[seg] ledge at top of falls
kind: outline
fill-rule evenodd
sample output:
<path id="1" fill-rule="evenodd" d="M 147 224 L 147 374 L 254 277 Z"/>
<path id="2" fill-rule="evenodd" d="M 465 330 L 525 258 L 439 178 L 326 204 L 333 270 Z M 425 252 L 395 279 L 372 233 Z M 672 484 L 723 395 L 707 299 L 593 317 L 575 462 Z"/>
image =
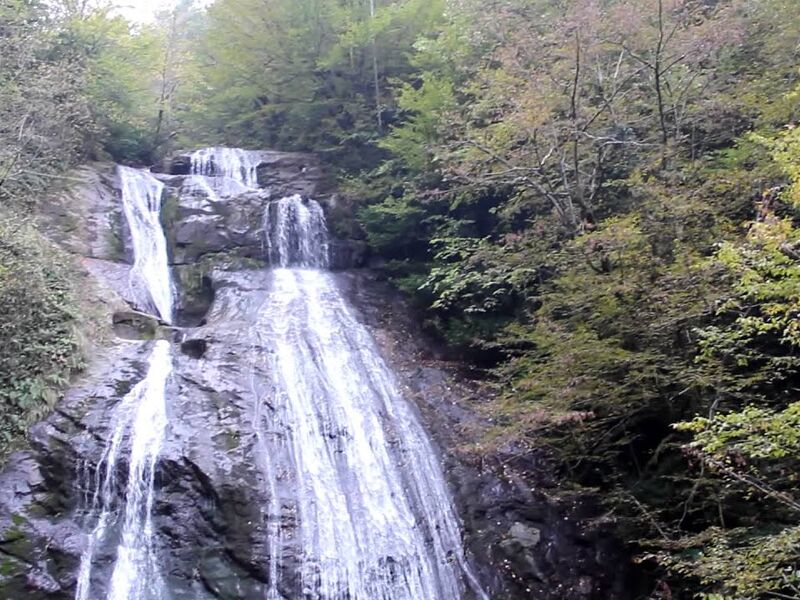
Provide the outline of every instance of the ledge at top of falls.
<path id="1" fill-rule="evenodd" d="M 189 265 L 205 257 L 234 252 L 239 258 L 261 260 L 266 259 L 263 220 L 266 202 L 276 203 L 286 198 L 301 197 L 305 203 L 312 199 L 322 206 L 332 231 L 357 231 L 354 211 L 349 201 L 336 193 L 334 183 L 318 157 L 313 154 L 215 147 L 177 154 L 165 160 L 156 176 L 167 184 L 168 207 L 163 216 L 170 246 L 170 257 L 173 265 Z M 367 258 L 366 242 L 357 236 L 347 238 L 333 237 L 330 241 L 330 267 L 336 270 L 364 266 Z"/>
<path id="2" fill-rule="evenodd" d="M 248 150 L 248 158 L 256 164 L 256 177 L 259 187 L 269 188 L 275 197 L 288 196 L 295 194 L 306 196 L 317 196 L 330 194 L 334 190 L 334 186 L 317 156 L 311 153 L 285 152 L 270 150 Z M 169 175 L 191 175 L 193 171 L 193 157 L 197 155 L 198 150 L 175 153 L 151 169 L 155 173 L 161 173 Z M 223 147 L 215 149 L 222 151 L 237 150 Z M 200 150 L 215 150 L 212 148 Z"/>

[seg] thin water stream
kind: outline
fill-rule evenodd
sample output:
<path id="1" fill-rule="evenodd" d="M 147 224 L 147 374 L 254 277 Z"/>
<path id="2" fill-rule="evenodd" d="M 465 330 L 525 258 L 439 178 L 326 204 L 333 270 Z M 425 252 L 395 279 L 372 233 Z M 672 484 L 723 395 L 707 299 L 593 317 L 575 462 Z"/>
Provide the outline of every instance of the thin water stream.
<path id="1" fill-rule="evenodd" d="M 87 489 L 91 490 L 87 508 L 92 525 L 87 546 L 81 558 L 75 600 L 94 600 L 101 597 L 94 587 L 93 568 L 96 554 L 108 544 L 116 546 L 116 558 L 107 597 L 112 600 L 165 600 L 168 596 L 162 579 L 154 544 L 155 535 L 152 512 L 155 497 L 154 482 L 156 463 L 168 425 L 167 420 L 165 388 L 172 369 L 171 348 L 167 341 L 161 340 L 156 342 L 149 358 L 146 375 L 120 402 L 111 416 L 113 433 L 110 437 Z M 126 472 L 126 481 L 118 481 L 119 471 Z"/>
<path id="2" fill-rule="evenodd" d="M 130 282 L 131 292 L 140 308 L 158 316 L 168 324 L 172 321 L 173 313 L 174 291 L 169 269 L 166 239 L 160 221 L 160 213 L 164 184 L 157 180 L 147 171 L 122 166 L 118 168 L 122 189 L 122 203 L 132 242 L 134 259 Z"/>
<path id="3" fill-rule="evenodd" d="M 154 481 L 156 465 L 168 426 L 166 392 L 167 381 L 172 371 L 171 343 L 160 339 L 153 344 L 144 378 L 123 397 L 111 416 L 111 435 L 90 480 L 84 484 L 90 492 L 85 508 L 90 531 L 87 546 L 81 557 L 75 599 L 94 600 L 101 597 L 94 587 L 93 570 L 96 553 L 109 545 L 115 546 L 116 558 L 106 596 L 109 600 L 165 600 L 168 596 L 155 550 L 155 532 L 152 513 L 155 496 Z M 172 321 L 174 292 L 168 265 L 166 241 L 159 218 L 164 185 L 147 172 L 126 167 L 119 167 L 124 212 L 131 235 L 134 259 L 130 280 L 131 292 L 138 305 L 168 323 Z M 125 480 L 119 481 L 119 471 L 127 473 Z"/>

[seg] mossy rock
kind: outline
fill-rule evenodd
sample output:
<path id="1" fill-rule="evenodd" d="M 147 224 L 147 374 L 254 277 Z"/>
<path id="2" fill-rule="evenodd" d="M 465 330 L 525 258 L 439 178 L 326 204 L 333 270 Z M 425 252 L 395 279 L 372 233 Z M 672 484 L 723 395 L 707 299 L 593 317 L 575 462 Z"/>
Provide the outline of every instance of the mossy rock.
<path id="1" fill-rule="evenodd" d="M 136 311 L 126 311 L 118 312 L 113 315 L 113 324 L 116 334 L 125 339 L 132 339 L 149 340 L 158 338 L 159 328 L 159 323 L 157 319 L 150 315 Z"/>

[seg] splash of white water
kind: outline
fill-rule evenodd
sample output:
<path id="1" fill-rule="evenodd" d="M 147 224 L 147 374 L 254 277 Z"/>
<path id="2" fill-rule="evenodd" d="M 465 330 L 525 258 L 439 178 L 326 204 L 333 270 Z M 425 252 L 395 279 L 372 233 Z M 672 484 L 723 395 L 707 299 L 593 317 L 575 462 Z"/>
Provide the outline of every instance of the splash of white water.
<path id="1" fill-rule="evenodd" d="M 154 479 L 156 462 L 164 439 L 167 426 L 165 387 L 172 368 L 171 344 L 161 339 L 155 343 L 149 359 L 146 376 L 125 396 L 115 410 L 113 417 L 113 433 L 104 450 L 95 474 L 89 515 L 96 519 L 88 544 L 81 558 L 75 600 L 94 600 L 99 594 L 92 590 L 92 571 L 95 554 L 106 543 L 120 524 L 117 519 L 122 510 L 121 537 L 116 549 L 117 556 L 107 596 L 108 600 L 165 600 L 167 595 L 155 553 L 152 511 L 154 500 Z M 130 437 L 132 446 L 129 458 L 126 492 L 120 506 L 120 491 L 116 476 L 120 462 L 123 439 Z"/>
<path id="2" fill-rule="evenodd" d="M 324 213 L 320 205 L 311 199 L 303 199 L 300 195 L 293 195 L 270 203 L 267 207 L 264 218 L 264 229 L 267 258 L 273 266 L 285 267 L 292 266 L 322 268 L 327 268 L 329 263 L 329 246 L 327 228 Z"/>
<path id="3" fill-rule="evenodd" d="M 300 269 L 278 268 L 272 272 L 272 286 L 253 331 L 254 343 L 263 346 L 273 375 L 270 418 L 260 425 L 281 433 L 291 457 L 291 465 L 272 464 L 272 456 L 282 456 L 280 451 L 271 452 L 265 437 L 261 436 L 267 467 L 264 472 L 271 490 L 279 485 L 274 473 L 290 471 L 295 490 L 301 547 L 302 598 L 317 600 L 455 600 L 488 598 L 471 572 L 462 545 L 459 524 L 433 447 L 365 327 L 358 322 L 338 289 L 332 275 L 316 268 L 328 265 L 327 231 L 321 207 L 316 202 L 295 196 L 271 203 L 264 221 L 270 262 L 279 266 L 297 265 Z M 270 529 L 272 553 L 284 542 Z M 271 561 L 280 565 L 280 551 Z M 279 515 L 272 514 L 269 521 L 279 522 Z"/>
<path id="4" fill-rule="evenodd" d="M 143 310 L 156 314 L 167 323 L 172 322 L 173 312 L 174 291 L 169 269 L 166 241 L 160 220 L 161 199 L 163 194 L 164 184 L 154 178 L 149 172 L 128 167 L 118 167 L 122 188 L 123 207 L 131 235 L 133 245 L 134 263 L 131 272 L 130 288 L 136 302 Z"/>
<path id="5" fill-rule="evenodd" d="M 262 153 L 255 151 L 249 151 L 236 148 L 218 147 L 210 147 L 198 150 L 191 154 L 191 174 L 196 177 L 202 177 L 205 184 L 212 188 L 219 197 L 226 197 L 242 193 L 250 189 L 258 189 L 257 169 L 262 160 Z"/>

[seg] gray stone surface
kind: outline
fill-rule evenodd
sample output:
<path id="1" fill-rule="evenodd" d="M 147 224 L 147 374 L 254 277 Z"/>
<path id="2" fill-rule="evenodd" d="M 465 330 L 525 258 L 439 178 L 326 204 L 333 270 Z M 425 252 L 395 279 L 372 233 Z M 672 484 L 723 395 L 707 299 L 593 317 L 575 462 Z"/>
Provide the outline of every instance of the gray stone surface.
<path id="1" fill-rule="evenodd" d="M 97 163 L 76 169 L 65 181 L 65 189 L 43 202 L 39 227 L 51 238 L 69 251 L 81 256 L 112 261 L 124 260 L 123 238 L 124 218 L 118 189 L 118 181 L 112 164 Z"/>

